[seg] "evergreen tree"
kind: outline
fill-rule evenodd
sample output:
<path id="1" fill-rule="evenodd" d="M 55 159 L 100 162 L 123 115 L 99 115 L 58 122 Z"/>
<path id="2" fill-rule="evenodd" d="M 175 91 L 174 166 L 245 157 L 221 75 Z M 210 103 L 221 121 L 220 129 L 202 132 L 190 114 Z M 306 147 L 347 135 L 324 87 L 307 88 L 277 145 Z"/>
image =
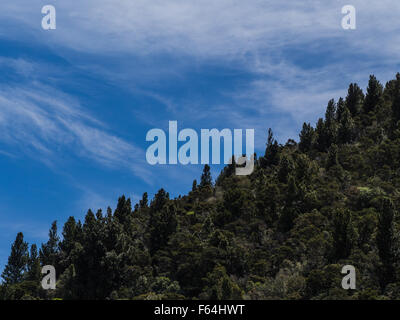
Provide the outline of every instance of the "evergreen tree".
<path id="1" fill-rule="evenodd" d="M 205 164 L 202 175 L 201 176 L 200 187 L 202 188 L 207 187 L 211 187 L 212 185 L 212 179 L 210 170 L 210 166 L 207 164 Z"/>
<path id="2" fill-rule="evenodd" d="M 326 133 L 325 124 L 323 119 L 321 118 L 320 117 L 317 123 L 315 133 L 316 131 L 316 146 L 318 150 L 318 151 L 323 152 L 328 148 L 328 143 Z"/>
<path id="3" fill-rule="evenodd" d="M 24 276 L 24 272 L 25 272 L 27 268 L 28 256 L 28 244 L 24 240 L 23 233 L 19 232 L 17 235 L 16 239 L 12 245 L 11 249 L 11 253 L 8 259 L 8 262 L 1 276 L 4 280 L 5 284 L 9 285 L 18 283 L 22 281 Z"/>
<path id="4" fill-rule="evenodd" d="M 131 218 L 133 214 L 132 209 L 131 202 L 130 198 L 126 199 L 124 195 L 118 199 L 118 202 L 117 207 L 114 213 L 114 215 L 118 220 L 121 224 L 125 225 L 125 224 L 129 223 L 130 219 Z"/>
<path id="5" fill-rule="evenodd" d="M 350 111 L 346 107 L 341 118 L 339 127 L 338 132 L 338 142 L 342 144 L 350 143 L 354 141 L 355 135 L 355 124 L 351 116 L 351 115 Z"/>
<path id="6" fill-rule="evenodd" d="M 98 220 L 92 210 L 89 209 L 85 217 L 84 223 L 82 227 L 82 231 L 83 237 L 82 242 L 76 257 L 75 269 L 78 273 L 76 279 L 77 286 L 76 289 L 80 299 L 97 299 L 100 297 L 105 297 L 105 292 L 108 286 L 106 263 L 106 247 L 105 243 L 107 239 L 104 236 L 104 228 L 101 220 Z M 117 235 L 114 235 L 117 239 L 123 237 L 128 226 L 122 225 L 119 221 L 119 219 L 115 217 L 116 223 L 119 227 Z M 113 244 L 114 250 L 117 250 L 118 246 L 118 242 L 116 240 Z M 121 200 L 120 203 L 121 204 L 127 201 Z M 99 287 L 98 283 L 105 283 Z M 71 273 L 71 269 L 65 271 Z M 124 215 L 119 216 L 124 218 Z"/>
<path id="7" fill-rule="evenodd" d="M 328 103 L 326 110 L 325 117 L 325 123 L 328 128 L 336 122 L 336 105 L 334 99 L 331 99 Z"/>
<path id="8" fill-rule="evenodd" d="M 300 136 L 299 148 L 301 152 L 306 152 L 310 151 L 314 143 L 315 135 L 314 130 L 310 124 L 308 123 L 309 124 L 304 123 L 303 126 L 302 130 L 299 136 Z"/>
<path id="9" fill-rule="evenodd" d="M 147 192 L 145 192 L 142 197 L 142 200 L 140 200 L 140 208 L 147 208 L 148 206 L 148 196 Z"/>
<path id="10" fill-rule="evenodd" d="M 150 248 L 151 254 L 162 248 L 166 245 L 169 238 L 176 230 L 177 226 L 176 207 L 172 202 L 165 205 L 161 211 L 152 212 L 150 218 Z"/>
<path id="11" fill-rule="evenodd" d="M 197 190 L 197 180 L 194 180 L 192 184 L 192 192 L 196 192 Z"/>
<path id="12" fill-rule="evenodd" d="M 336 105 L 333 99 L 329 101 L 326 111 L 325 116 L 325 121 L 323 129 L 323 134 L 326 146 L 326 148 L 330 148 L 331 144 L 336 142 L 337 131 L 336 112 Z"/>
<path id="13" fill-rule="evenodd" d="M 364 99 L 364 95 L 361 88 L 355 83 L 351 83 L 349 87 L 348 92 L 345 103 L 350 112 L 353 117 L 359 114 L 361 110 L 363 103 Z"/>
<path id="14" fill-rule="evenodd" d="M 157 211 L 161 211 L 161 210 L 168 201 L 169 200 L 169 196 L 168 193 L 166 193 L 164 189 L 160 189 L 155 196 L 151 204 L 151 208 L 153 212 Z"/>
<path id="15" fill-rule="evenodd" d="M 328 153 L 327 164 L 326 166 L 328 169 L 334 166 L 335 166 L 339 165 L 338 156 L 338 149 L 337 145 L 333 144 L 330 148 Z"/>
<path id="16" fill-rule="evenodd" d="M 264 157 L 261 161 L 261 165 L 264 169 L 265 168 L 272 165 L 278 165 L 279 163 L 279 147 L 278 143 L 274 138 L 273 133 L 271 128 L 269 128 L 268 133 L 267 145 Z"/>
<path id="17" fill-rule="evenodd" d="M 367 114 L 372 111 L 377 110 L 382 104 L 382 100 L 383 88 L 379 81 L 378 81 L 374 75 L 371 75 L 370 78 L 368 85 L 367 92 L 363 106 L 363 110 L 365 114 Z"/>
<path id="18" fill-rule="evenodd" d="M 281 231 L 286 232 L 290 231 L 293 227 L 295 218 L 298 216 L 299 212 L 298 204 L 299 194 L 299 189 L 295 180 L 294 176 L 289 176 L 288 183 L 287 194 L 285 206 L 280 217 L 279 222 L 279 227 Z"/>
<path id="19" fill-rule="evenodd" d="M 279 181 L 283 183 L 287 183 L 291 172 L 293 169 L 293 165 L 291 160 L 288 156 L 284 155 L 283 155 L 281 160 L 278 173 L 278 177 Z"/>
<path id="20" fill-rule="evenodd" d="M 59 237 L 57 233 L 57 221 L 54 221 L 51 226 L 51 227 L 49 231 L 49 240 L 44 245 L 43 243 L 39 252 L 41 263 L 44 265 L 51 265 L 57 268 L 57 264 L 59 259 L 59 241 L 60 241 Z"/>
<path id="21" fill-rule="evenodd" d="M 61 252 L 60 259 L 60 263 L 64 271 L 69 265 L 69 264 L 74 263 L 77 257 L 73 255 L 73 250 L 77 248 L 82 241 L 83 237 L 81 228 L 77 222 L 76 224 L 75 218 L 70 216 L 64 225 L 62 233 L 63 238 L 59 245 Z"/>
<path id="22" fill-rule="evenodd" d="M 337 104 L 336 113 L 336 121 L 339 122 L 340 122 L 344 113 L 346 106 L 346 105 L 342 97 L 340 97 Z"/>
<path id="23" fill-rule="evenodd" d="M 39 282 L 41 277 L 41 268 L 40 261 L 36 244 L 32 244 L 30 250 L 30 252 L 27 265 L 27 279 L 32 281 Z"/>

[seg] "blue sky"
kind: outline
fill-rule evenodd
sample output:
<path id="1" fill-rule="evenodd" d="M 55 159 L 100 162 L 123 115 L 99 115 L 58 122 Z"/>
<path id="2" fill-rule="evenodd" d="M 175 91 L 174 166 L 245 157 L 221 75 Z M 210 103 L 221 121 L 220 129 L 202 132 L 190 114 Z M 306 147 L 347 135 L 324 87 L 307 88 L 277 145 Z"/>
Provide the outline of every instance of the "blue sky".
<path id="1" fill-rule="evenodd" d="M 21 230 L 30 243 L 45 242 L 51 221 L 58 220 L 60 228 L 70 214 L 82 219 L 88 208 L 115 207 L 118 196 L 125 194 L 136 202 L 146 190 L 152 195 L 162 186 L 174 196 L 190 191 L 192 180 L 200 176 L 202 166 L 151 166 L 146 163 L 145 151 L 149 144 L 145 139 L 147 131 L 153 128 L 167 129 L 169 120 L 177 120 L 179 129 L 192 128 L 199 132 L 201 128 L 254 128 L 257 154 L 263 153 L 267 130 L 270 126 L 281 143 L 297 136 L 303 122 L 315 122 L 323 113 L 329 99 L 345 96 L 349 82 L 358 82 L 364 89 L 370 74 L 374 74 L 383 82 L 393 78 L 399 69 L 400 35 L 400 2 L 394 0 L 368 1 L 350 1 L 357 8 L 357 30 L 341 29 L 341 7 L 350 3 L 346 1 L 303 1 L 169 0 L 83 0 L 79 2 L 48 0 L 13 0 L 0 3 L 0 201 L 0 270 L 4 266 L 16 233 Z M 53 4 L 57 11 L 57 30 L 46 31 L 41 28 L 42 6 Z M 214 179 L 221 167 L 212 167 Z"/>

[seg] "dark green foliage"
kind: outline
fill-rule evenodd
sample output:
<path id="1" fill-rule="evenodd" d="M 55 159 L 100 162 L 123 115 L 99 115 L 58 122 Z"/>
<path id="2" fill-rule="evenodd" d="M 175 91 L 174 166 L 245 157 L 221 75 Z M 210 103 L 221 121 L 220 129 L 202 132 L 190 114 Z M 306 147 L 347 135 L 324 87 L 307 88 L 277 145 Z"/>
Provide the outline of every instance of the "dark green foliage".
<path id="1" fill-rule="evenodd" d="M 339 165 L 338 156 L 338 149 L 337 145 L 334 144 L 329 148 L 327 160 L 327 164 L 326 166 L 328 169 L 334 166 L 335 166 Z"/>
<path id="2" fill-rule="evenodd" d="M 327 126 L 328 127 L 332 126 L 335 123 L 336 119 L 336 105 L 334 100 L 332 98 L 328 103 L 326 110 L 325 117 L 325 122 Z"/>
<path id="3" fill-rule="evenodd" d="M 118 199 L 118 203 L 114 215 L 119 221 L 120 223 L 124 225 L 128 223 L 130 220 L 131 215 L 132 217 L 132 210 L 130 198 L 126 199 L 124 195 Z"/>
<path id="4" fill-rule="evenodd" d="M 148 206 L 148 196 L 147 192 L 145 192 L 142 197 L 142 201 L 141 199 L 139 204 L 141 209 L 147 208 Z"/>
<path id="5" fill-rule="evenodd" d="M 264 157 L 260 159 L 260 163 L 261 167 L 265 168 L 272 165 L 278 165 L 279 161 L 279 153 L 280 149 L 278 143 L 274 138 L 273 133 L 271 128 L 269 128 L 268 132 L 267 145 Z"/>
<path id="6" fill-rule="evenodd" d="M 196 192 L 197 190 L 197 180 L 194 180 L 192 184 L 192 192 Z"/>
<path id="7" fill-rule="evenodd" d="M 345 107 L 342 114 L 339 124 L 338 133 L 337 139 L 338 143 L 343 144 L 350 143 L 354 141 L 356 134 L 355 122 L 352 118 L 350 111 Z"/>
<path id="8" fill-rule="evenodd" d="M 203 172 L 201 177 L 200 186 L 201 187 L 208 187 L 212 185 L 212 180 L 210 170 L 210 166 L 206 164 L 204 167 Z"/>
<path id="9" fill-rule="evenodd" d="M 346 104 L 342 97 L 340 97 L 337 104 L 336 113 L 336 121 L 340 122 L 344 113 L 346 106 Z"/>
<path id="10" fill-rule="evenodd" d="M 224 267 L 220 265 L 216 265 L 213 271 L 207 274 L 207 278 L 203 279 L 206 285 L 202 294 L 202 299 L 219 300 L 235 300 L 242 299 L 243 292 L 236 283 L 229 278 Z"/>
<path id="11" fill-rule="evenodd" d="M 160 211 L 151 211 L 150 216 L 150 251 L 153 253 L 161 249 L 166 245 L 170 235 L 171 235 L 176 231 L 177 225 L 177 217 L 176 219 L 177 210 L 174 203 L 170 202 L 165 205 Z"/>
<path id="12" fill-rule="evenodd" d="M 57 234 L 57 223 L 55 220 L 52 224 L 51 228 L 49 231 L 49 239 L 47 243 L 43 244 L 42 245 L 39 253 L 40 255 L 40 260 L 42 261 L 43 265 L 51 265 L 56 266 L 57 260 L 58 262 L 59 246 L 59 238 Z"/>
<path id="13" fill-rule="evenodd" d="M 350 211 L 342 209 L 337 209 L 333 215 L 333 242 L 334 248 L 333 257 L 335 262 L 341 259 L 347 258 L 350 254 L 353 247 L 355 234 L 354 228 L 352 220 L 352 215 Z"/>
<path id="14" fill-rule="evenodd" d="M 363 103 L 364 99 L 364 95 L 361 89 L 356 83 L 352 83 L 349 87 L 347 96 L 345 102 L 346 107 L 348 108 L 352 116 L 355 116 L 359 114 L 361 110 Z"/>
<path id="15" fill-rule="evenodd" d="M 377 110 L 382 104 L 383 92 L 383 88 L 379 81 L 377 80 L 375 76 L 371 75 L 369 81 L 368 85 L 367 92 L 363 106 L 363 112 L 366 114 L 370 113 L 369 112 Z"/>
<path id="16" fill-rule="evenodd" d="M 336 142 L 337 132 L 338 127 L 336 119 L 336 105 L 333 99 L 330 100 L 326 109 L 325 117 L 325 121 L 317 126 L 319 148 L 321 151 L 325 151 L 328 148 L 334 143 Z"/>
<path id="17" fill-rule="evenodd" d="M 235 161 L 224 168 L 213 184 L 210 166 L 205 165 L 199 185 L 195 179 L 189 194 L 172 199 L 163 188 L 151 200 L 145 192 L 132 211 L 132 201 L 121 195 L 114 212 L 109 207 L 106 212 L 88 210 L 83 223 L 71 217 L 63 225 L 61 241 L 58 236 L 56 222 L 52 224 L 47 242 L 43 244 L 38 257 L 36 245 L 32 245 L 28 255 L 28 244 L 23 241 L 22 233 L 18 234 L 2 276 L 5 281 L 0 288 L 0 299 L 299 299 L 400 299 L 399 226 L 400 220 L 397 209 L 400 205 L 400 124 L 399 120 L 400 74 L 388 82 L 384 90 L 375 77 L 371 76 L 365 100 L 361 89 L 355 83 L 350 85 L 346 99 L 330 100 L 326 109 L 325 118 L 320 118 L 314 128 L 308 123 L 303 124 L 299 143 L 289 139 L 285 145 L 280 145 L 269 129 L 265 155 L 256 160 L 254 172 L 248 176 L 235 176 Z M 40 290 L 40 265 L 51 264 L 57 268 L 57 290 L 50 292 Z M 341 288 L 341 268 L 346 264 L 355 265 L 357 273 L 357 290 L 346 291 Z"/>
<path id="18" fill-rule="evenodd" d="M 326 134 L 326 126 L 324 120 L 321 118 L 320 117 L 317 123 L 315 131 L 316 133 L 316 148 L 318 151 L 325 152 L 328 147 L 328 138 Z"/>
<path id="19" fill-rule="evenodd" d="M 301 152 L 306 152 L 310 151 L 314 144 L 315 136 L 314 130 L 310 124 L 308 123 L 309 124 L 304 123 L 303 126 L 302 130 L 299 136 L 300 136 L 299 148 Z"/>
<path id="20" fill-rule="evenodd" d="M 293 168 L 293 164 L 291 160 L 288 156 L 284 155 L 283 155 L 280 162 L 279 167 L 278 176 L 278 180 L 283 183 L 287 183 L 289 178 L 289 176 L 292 172 Z"/>
<path id="21" fill-rule="evenodd" d="M 169 199 L 169 194 L 165 192 L 165 190 L 164 189 L 160 189 L 155 196 L 153 202 L 152 200 L 150 208 L 153 210 L 151 211 L 160 211 L 168 201 Z"/>
<path id="22" fill-rule="evenodd" d="M 17 234 L 16 239 L 12 245 L 11 249 L 11 253 L 8 259 L 8 262 L 2 274 L 2 278 L 3 278 L 6 284 L 15 284 L 23 280 L 24 276 L 24 272 L 26 271 L 26 266 L 28 259 L 28 244 L 24 240 L 23 234 L 21 232 Z"/>
<path id="23" fill-rule="evenodd" d="M 392 105 L 392 110 L 395 123 L 396 122 L 400 120 L 400 73 L 397 73 L 396 78 L 394 94 L 394 99 Z"/>
<path id="24" fill-rule="evenodd" d="M 40 281 L 41 277 L 41 269 L 40 260 L 38 255 L 37 246 L 34 244 L 32 244 L 30 249 L 30 253 L 28 258 L 27 267 L 27 280 L 36 282 L 37 283 Z"/>
<path id="25" fill-rule="evenodd" d="M 394 206 L 391 200 L 387 198 L 381 199 L 379 204 L 378 229 L 376 239 L 378 250 L 379 256 L 382 264 L 381 285 L 384 287 L 389 283 L 394 280 L 395 272 L 395 253 L 394 218 Z"/>

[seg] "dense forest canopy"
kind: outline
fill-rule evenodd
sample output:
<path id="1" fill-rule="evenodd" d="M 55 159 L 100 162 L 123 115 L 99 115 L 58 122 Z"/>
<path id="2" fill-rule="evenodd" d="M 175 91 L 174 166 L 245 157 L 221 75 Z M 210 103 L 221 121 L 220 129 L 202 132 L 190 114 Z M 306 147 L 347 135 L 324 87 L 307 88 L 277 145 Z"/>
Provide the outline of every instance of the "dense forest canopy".
<path id="1" fill-rule="evenodd" d="M 235 176 L 235 163 L 225 167 L 214 183 L 211 178 L 210 167 L 206 165 L 198 184 L 195 179 L 191 193 L 172 200 L 164 189 L 159 190 L 152 201 L 145 192 L 141 201 L 133 206 L 130 199 L 121 196 L 113 213 L 109 207 L 107 212 L 89 210 L 83 222 L 70 217 L 59 234 L 56 222 L 52 224 L 47 242 L 39 247 L 25 243 L 23 233 L 18 233 L 2 276 L 3 282 L 0 288 L 0 299 L 302 299 L 400 299 L 399 225 L 400 187 L 400 73 L 384 86 L 372 75 L 365 93 L 356 83 L 349 86 L 347 97 L 329 101 L 324 118 L 320 118 L 314 127 L 308 123 L 304 123 L 298 143 L 291 139 L 284 145 L 279 144 L 269 129 L 265 155 L 256 158 L 255 171 L 249 176 Z M 53 265 L 57 272 L 57 290 L 43 290 L 40 284 L 42 277 L 40 268 L 45 265 Z M 341 287 L 342 267 L 349 264 L 356 268 L 357 290 L 345 290 Z"/>

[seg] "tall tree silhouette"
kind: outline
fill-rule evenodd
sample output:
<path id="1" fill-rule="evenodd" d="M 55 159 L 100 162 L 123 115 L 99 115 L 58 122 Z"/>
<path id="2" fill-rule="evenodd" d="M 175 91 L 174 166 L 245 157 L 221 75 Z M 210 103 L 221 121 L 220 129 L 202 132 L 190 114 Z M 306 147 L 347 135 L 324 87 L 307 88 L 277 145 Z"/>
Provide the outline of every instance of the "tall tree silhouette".
<path id="1" fill-rule="evenodd" d="M 11 253 L 8 259 L 8 262 L 2 274 L 2 278 L 3 278 L 6 284 L 15 284 L 23 280 L 25 270 L 26 271 L 28 259 L 28 244 L 24 240 L 23 233 L 19 232 L 16 237 L 16 239 L 12 245 L 11 249 Z"/>

